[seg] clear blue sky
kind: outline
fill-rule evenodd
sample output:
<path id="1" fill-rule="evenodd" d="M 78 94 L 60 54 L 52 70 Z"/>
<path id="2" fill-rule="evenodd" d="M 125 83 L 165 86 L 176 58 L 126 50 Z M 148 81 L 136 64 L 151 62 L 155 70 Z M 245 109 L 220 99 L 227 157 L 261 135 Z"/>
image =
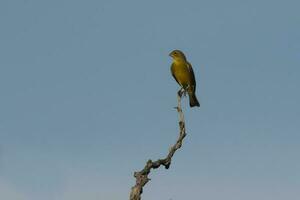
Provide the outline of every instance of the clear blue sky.
<path id="1" fill-rule="evenodd" d="M 201 103 L 201 108 L 190 109 L 185 99 L 184 103 L 188 134 L 183 147 L 175 156 L 170 170 L 160 169 L 151 174 L 152 181 L 145 187 L 143 199 L 162 199 L 251 200 L 255 199 L 270 200 L 297 199 L 300 195 L 300 105 L 300 26 L 299 1 L 259 0 L 246 1 L 228 0 L 183 1 L 175 0 L 170 1 L 58 0 L 47 1 L 39 0 L 0 0 L 0 7 L 0 182 L 0 200 L 107 200 L 128 199 L 130 188 L 134 183 L 133 172 L 141 169 L 149 158 L 156 159 L 166 155 L 168 149 L 178 136 L 177 115 L 175 110 L 177 85 L 170 74 L 171 59 L 168 55 L 172 49 L 182 49 L 193 65 L 197 81 L 197 95 Z"/>

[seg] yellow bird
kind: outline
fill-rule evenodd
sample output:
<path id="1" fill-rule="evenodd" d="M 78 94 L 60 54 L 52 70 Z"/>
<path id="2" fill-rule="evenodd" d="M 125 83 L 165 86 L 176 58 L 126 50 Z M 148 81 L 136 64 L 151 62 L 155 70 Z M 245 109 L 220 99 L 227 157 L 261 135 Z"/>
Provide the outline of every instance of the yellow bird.
<path id="1" fill-rule="evenodd" d="M 192 66 L 187 60 L 184 54 L 184 53 L 179 50 L 174 50 L 168 55 L 173 58 L 173 62 L 171 66 L 171 72 L 174 78 L 181 87 L 188 93 L 189 97 L 190 107 L 198 106 L 199 108 L 200 104 L 198 101 L 195 93 L 196 89 L 196 83 L 194 73 L 192 67 Z"/>

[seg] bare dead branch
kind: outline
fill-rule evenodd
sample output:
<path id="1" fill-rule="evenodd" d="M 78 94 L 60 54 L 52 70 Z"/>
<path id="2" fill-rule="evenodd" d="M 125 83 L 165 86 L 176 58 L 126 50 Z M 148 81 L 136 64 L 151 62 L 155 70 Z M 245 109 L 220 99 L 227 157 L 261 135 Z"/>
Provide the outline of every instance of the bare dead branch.
<path id="1" fill-rule="evenodd" d="M 179 148 L 181 148 L 183 140 L 186 136 L 185 127 L 184 115 L 182 111 L 181 104 L 181 98 L 183 94 L 184 96 L 184 92 L 183 90 L 179 90 L 177 96 L 178 102 L 178 106 L 174 108 L 176 108 L 178 112 L 179 116 L 179 134 L 178 138 L 176 142 L 173 146 L 170 147 L 168 155 L 163 159 L 158 159 L 157 161 L 153 162 L 152 160 L 148 160 L 145 166 L 142 170 L 138 172 L 134 172 L 134 176 L 136 179 L 136 185 L 131 188 L 130 199 L 131 200 L 141 200 L 141 195 L 143 191 L 143 187 L 147 184 L 150 179 L 148 177 L 151 171 L 151 169 L 155 169 L 160 167 L 162 165 L 167 169 L 170 167 L 171 161 L 174 154 Z"/>

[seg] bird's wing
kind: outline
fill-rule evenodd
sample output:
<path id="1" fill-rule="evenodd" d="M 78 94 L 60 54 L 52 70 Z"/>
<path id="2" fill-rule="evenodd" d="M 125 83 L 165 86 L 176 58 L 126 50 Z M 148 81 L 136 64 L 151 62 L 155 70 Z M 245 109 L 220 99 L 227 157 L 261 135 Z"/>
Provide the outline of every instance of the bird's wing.
<path id="1" fill-rule="evenodd" d="M 187 66 L 190 73 L 191 79 L 191 86 L 194 93 L 196 89 L 196 82 L 194 72 L 192 66 L 189 62 L 187 62 Z"/>

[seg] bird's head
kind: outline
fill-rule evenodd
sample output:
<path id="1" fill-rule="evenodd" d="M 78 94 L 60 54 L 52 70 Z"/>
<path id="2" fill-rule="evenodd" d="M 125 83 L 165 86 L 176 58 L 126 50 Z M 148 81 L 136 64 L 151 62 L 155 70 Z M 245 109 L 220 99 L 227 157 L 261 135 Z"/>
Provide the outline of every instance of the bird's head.
<path id="1" fill-rule="evenodd" d="M 174 50 L 168 55 L 171 56 L 174 60 L 175 61 L 186 61 L 186 58 L 183 52 L 179 50 Z"/>

